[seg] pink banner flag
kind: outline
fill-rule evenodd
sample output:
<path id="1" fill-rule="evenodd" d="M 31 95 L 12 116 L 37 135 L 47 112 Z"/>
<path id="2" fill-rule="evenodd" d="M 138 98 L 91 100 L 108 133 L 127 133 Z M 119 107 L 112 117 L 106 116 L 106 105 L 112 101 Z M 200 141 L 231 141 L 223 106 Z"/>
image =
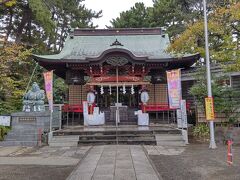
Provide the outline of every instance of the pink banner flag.
<path id="1" fill-rule="evenodd" d="M 51 71 L 43 73 L 45 82 L 45 89 L 49 105 L 49 110 L 52 111 L 53 111 L 53 71 Z"/>
<path id="2" fill-rule="evenodd" d="M 168 90 L 169 104 L 170 108 L 175 109 L 180 108 L 180 103 L 182 98 L 181 91 L 182 93 L 181 86 L 181 73 L 180 69 L 176 69 L 176 70 L 167 71 L 167 76 Z"/>

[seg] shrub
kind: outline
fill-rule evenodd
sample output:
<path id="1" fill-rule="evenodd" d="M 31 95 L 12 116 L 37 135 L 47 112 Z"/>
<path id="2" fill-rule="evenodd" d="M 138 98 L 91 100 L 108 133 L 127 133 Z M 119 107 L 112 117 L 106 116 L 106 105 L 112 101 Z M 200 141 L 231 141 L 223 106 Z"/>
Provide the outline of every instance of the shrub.
<path id="1" fill-rule="evenodd" d="M 0 141 L 3 141 L 4 137 L 10 129 L 10 128 L 2 126 L 0 126 Z"/>
<path id="2" fill-rule="evenodd" d="M 207 123 L 202 123 L 198 124 L 198 125 L 194 127 L 193 131 L 193 135 L 196 137 L 205 139 L 209 139 L 208 138 L 210 134 L 210 132 L 209 127 Z"/>

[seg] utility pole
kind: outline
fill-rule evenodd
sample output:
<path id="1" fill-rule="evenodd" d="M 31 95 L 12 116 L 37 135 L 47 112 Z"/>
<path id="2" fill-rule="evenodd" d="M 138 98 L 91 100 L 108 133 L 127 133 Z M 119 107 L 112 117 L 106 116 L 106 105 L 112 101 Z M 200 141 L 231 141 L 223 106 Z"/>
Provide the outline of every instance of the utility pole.
<path id="1" fill-rule="evenodd" d="M 207 15 L 206 0 L 203 0 L 204 14 L 204 22 L 205 40 L 205 44 L 206 62 L 207 80 L 207 85 L 208 97 L 211 98 L 212 98 L 211 78 L 210 66 L 209 49 L 208 36 L 208 32 Z M 214 124 L 213 120 L 210 120 L 210 143 L 209 148 L 212 149 L 218 148 L 216 146 L 214 132 Z"/>

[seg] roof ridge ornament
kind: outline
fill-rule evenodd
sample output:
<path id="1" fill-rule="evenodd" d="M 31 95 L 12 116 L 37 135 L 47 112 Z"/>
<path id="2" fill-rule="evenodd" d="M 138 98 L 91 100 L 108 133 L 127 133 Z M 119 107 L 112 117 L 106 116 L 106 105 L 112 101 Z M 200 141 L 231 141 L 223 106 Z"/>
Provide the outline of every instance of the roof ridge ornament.
<path id="1" fill-rule="evenodd" d="M 124 46 L 124 45 L 120 43 L 117 39 L 116 37 L 116 40 L 109 46 Z"/>

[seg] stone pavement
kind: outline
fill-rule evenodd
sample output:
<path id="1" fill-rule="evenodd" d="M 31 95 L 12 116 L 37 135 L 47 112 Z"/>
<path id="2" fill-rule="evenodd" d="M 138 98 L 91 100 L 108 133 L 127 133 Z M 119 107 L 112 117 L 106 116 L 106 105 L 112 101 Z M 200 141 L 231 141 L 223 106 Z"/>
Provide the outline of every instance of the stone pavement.
<path id="1" fill-rule="evenodd" d="M 106 145 L 104 146 L 90 146 L 68 147 L 52 147 L 46 146 L 39 148 L 14 146 L 6 147 L 0 147 L 0 166 L 8 167 L 15 165 L 14 167 L 25 167 L 24 165 L 32 166 L 40 168 L 45 167 L 54 167 L 53 170 L 63 167 L 75 167 L 75 170 L 68 171 L 69 173 L 72 171 L 67 180 L 88 180 L 92 179 L 97 180 L 136 180 L 153 180 L 162 179 L 160 175 L 154 170 L 154 167 L 149 159 L 148 155 L 179 155 L 185 151 L 186 147 L 168 146 L 153 146 L 147 145 L 143 146 L 137 145 Z M 29 173 L 29 176 L 35 173 L 26 171 L 25 174 Z M 68 175 L 68 173 L 65 177 L 64 180 Z M 8 174 L 10 177 L 11 173 Z"/>
<path id="2" fill-rule="evenodd" d="M 146 150 L 149 156 L 150 155 L 169 155 L 167 156 L 172 155 L 179 155 L 184 152 L 186 148 L 181 146 L 158 146 L 144 145 L 144 147 Z"/>
<path id="3" fill-rule="evenodd" d="M 76 147 L 50 147 L 46 146 L 38 149 L 30 147 L 12 146 L 8 147 L 0 147 L 0 165 L 49 165 L 54 166 L 52 165 L 59 166 L 73 166 L 77 165 L 77 164 L 81 158 L 83 158 L 86 153 L 91 147 L 92 146 Z"/>
<path id="4" fill-rule="evenodd" d="M 94 146 L 71 174 L 68 178 L 68 180 L 92 180 L 90 179 L 97 180 L 130 180 L 157 180 L 162 178 L 156 173 L 144 151 L 144 148 L 141 146 L 117 145 L 109 145 L 107 146 Z"/>

